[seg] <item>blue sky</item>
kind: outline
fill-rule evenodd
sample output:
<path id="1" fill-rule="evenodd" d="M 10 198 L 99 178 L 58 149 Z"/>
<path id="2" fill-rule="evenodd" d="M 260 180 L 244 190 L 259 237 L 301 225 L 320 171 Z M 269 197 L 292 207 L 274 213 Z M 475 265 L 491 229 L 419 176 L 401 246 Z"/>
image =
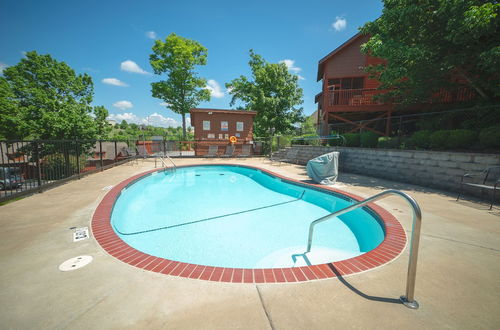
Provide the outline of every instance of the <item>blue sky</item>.
<path id="1" fill-rule="evenodd" d="M 153 74 L 148 60 L 154 39 L 163 39 L 172 32 L 184 37 L 196 40 L 208 49 L 208 64 L 198 69 L 200 75 L 209 81 L 212 91 L 211 101 L 202 103 L 198 107 L 229 108 L 230 97 L 225 90 L 224 84 L 241 75 L 250 76 L 248 50 L 253 49 L 271 63 L 287 60 L 290 71 L 301 76 L 300 85 L 304 90 L 304 113 L 308 115 L 315 111 L 314 95 L 321 90 L 320 82 L 316 82 L 317 64 L 321 58 L 355 34 L 364 23 L 375 19 L 381 14 L 382 4 L 380 0 L 324 1 L 93 1 L 46 1 L 0 0 L 0 68 L 15 64 L 23 57 L 23 52 L 34 50 L 42 54 L 49 54 L 59 61 L 64 61 L 79 73 L 85 72 L 93 77 L 95 92 L 93 105 L 105 105 L 113 119 L 126 119 L 130 122 L 144 122 L 147 118 L 151 124 L 163 126 L 180 124 L 180 116 L 161 105 L 162 101 L 151 96 L 150 83 L 164 78 Z"/>

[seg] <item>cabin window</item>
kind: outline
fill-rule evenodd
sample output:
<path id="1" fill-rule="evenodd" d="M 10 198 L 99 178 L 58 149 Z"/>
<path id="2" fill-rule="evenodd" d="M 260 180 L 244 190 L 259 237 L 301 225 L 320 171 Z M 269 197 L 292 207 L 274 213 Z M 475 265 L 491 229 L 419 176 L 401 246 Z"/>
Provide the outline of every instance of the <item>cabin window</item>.
<path id="1" fill-rule="evenodd" d="M 203 130 L 208 131 L 210 130 L 210 121 L 208 121 L 204 120 L 203 123 Z"/>
<path id="2" fill-rule="evenodd" d="M 228 131 L 228 122 L 226 121 L 221 121 L 221 131 Z"/>
<path id="3" fill-rule="evenodd" d="M 329 79 L 328 82 L 328 90 L 333 91 L 333 90 L 344 89 L 363 89 L 364 87 L 364 77 L 350 77 L 348 78 L 343 78 Z"/>
<path id="4" fill-rule="evenodd" d="M 236 122 L 236 131 L 240 131 L 240 132 L 244 130 L 244 123 L 242 122 Z"/>

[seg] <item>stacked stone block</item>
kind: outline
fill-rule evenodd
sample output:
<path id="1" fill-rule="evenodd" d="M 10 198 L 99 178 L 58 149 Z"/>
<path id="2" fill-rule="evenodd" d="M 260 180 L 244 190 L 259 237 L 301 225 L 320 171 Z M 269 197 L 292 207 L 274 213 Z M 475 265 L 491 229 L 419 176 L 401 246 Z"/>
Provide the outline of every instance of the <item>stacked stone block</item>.
<path id="1" fill-rule="evenodd" d="M 298 163 L 305 165 L 310 159 L 332 151 L 340 151 L 339 168 L 340 172 L 354 173 L 409 183 L 451 191 L 458 192 L 460 180 L 465 173 L 479 172 L 490 166 L 500 166 L 500 154 L 492 154 L 464 153 L 429 151 L 356 148 L 294 145 L 290 148 L 298 148 Z M 474 189 L 469 192 L 479 196 L 489 193 Z M 285 157 L 288 148 L 280 151 L 277 157 Z"/>

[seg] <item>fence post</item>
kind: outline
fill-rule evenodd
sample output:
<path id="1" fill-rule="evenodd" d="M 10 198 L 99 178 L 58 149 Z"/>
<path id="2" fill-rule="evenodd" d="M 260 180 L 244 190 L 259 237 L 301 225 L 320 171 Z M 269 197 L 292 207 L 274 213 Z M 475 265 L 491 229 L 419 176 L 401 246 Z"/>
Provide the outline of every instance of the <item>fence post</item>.
<path id="1" fill-rule="evenodd" d="M 114 154 L 115 158 L 114 159 L 114 163 L 116 163 L 118 154 L 117 149 L 117 142 L 115 139 L 114 144 Z"/>
<path id="2" fill-rule="evenodd" d="M 35 151 L 34 156 L 35 154 L 35 160 L 37 171 L 37 183 L 39 188 L 40 188 L 42 184 L 41 179 L 41 170 L 40 163 L 39 150 L 39 146 L 37 141 L 34 141 L 34 147 Z M 41 192 L 41 189 L 38 190 Z"/>
<path id="3" fill-rule="evenodd" d="M 100 159 L 100 163 L 101 171 L 103 171 L 103 161 L 102 146 L 102 140 L 99 140 L 99 147 Z"/>
<path id="4" fill-rule="evenodd" d="M 271 159 L 273 151 L 272 148 L 273 141 L 273 137 L 272 134 L 269 138 L 269 156 Z"/>
<path id="5" fill-rule="evenodd" d="M 401 144 L 402 130 L 402 116 L 400 116 L 399 119 L 399 125 L 398 140 L 398 144 Z"/>
<path id="6" fill-rule="evenodd" d="M 80 157 L 78 145 L 78 141 L 79 140 L 75 139 L 75 149 L 76 157 L 77 173 L 79 180 L 80 178 L 80 171 L 81 173 L 80 164 Z"/>

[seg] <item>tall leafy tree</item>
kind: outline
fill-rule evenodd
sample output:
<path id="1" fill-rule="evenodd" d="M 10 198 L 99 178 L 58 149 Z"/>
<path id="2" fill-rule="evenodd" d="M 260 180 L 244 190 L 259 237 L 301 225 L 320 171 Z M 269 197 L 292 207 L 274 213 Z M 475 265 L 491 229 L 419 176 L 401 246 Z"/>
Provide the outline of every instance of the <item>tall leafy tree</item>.
<path id="1" fill-rule="evenodd" d="M 298 76 L 294 74 L 289 73 L 287 66 L 283 63 L 269 63 L 265 61 L 263 57 L 250 50 L 250 59 L 249 63 L 252 73 L 252 77 L 248 78 L 244 76 L 238 77 L 225 85 L 232 97 L 231 106 L 239 100 L 243 102 L 246 108 L 257 111 L 255 119 L 254 128 L 255 133 L 259 136 L 266 136 L 286 133 L 294 128 L 294 124 L 303 121 L 302 109 L 299 105 L 303 103 L 303 91 L 298 84 Z"/>
<path id="2" fill-rule="evenodd" d="M 93 85 L 91 77 L 86 74 L 78 75 L 65 62 L 59 62 L 48 55 L 40 55 L 35 51 L 30 51 L 19 63 L 4 70 L 3 75 L 0 79 L 0 100 L 1 116 L 0 135 L 6 138 L 13 139 L 31 138 L 36 139 L 93 139 L 97 137 L 97 126 L 106 119 L 98 109 L 98 116 L 93 115 L 94 108 L 90 105 L 93 94 Z"/>
<path id="3" fill-rule="evenodd" d="M 490 102 L 500 97 L 500 24 L 499 16 L 500 4 L 496 1 L 472 0 L 384 0 L 383 14 L 378 19 L 363 26 L 360 32 L 371 35 L 370 39 L 362 48 L 364 52 L 386 59 L 388 63 L 368 68 L 382 83 L 381 88 L 395 88 L 387 95 L 396 97 L 406 103 L 412 103 L 428 99 L 442 89 L 455 90 L 461 86 L 467 86 L 478 94 L 483 100 Z"/>
<path id="4" fill-rule="evenodd" d="M 99 139 L 105 139 L 109 136 L 108 135 L 112 128 L 110 124 L 109 125 L 106 119 L 108 117 L 109 113 L 107 109 L 103 106 L 95 106 L 94 109 L 96 132 Z"/>
<path id="5" fill-rule="evenodd" d="M 152 49 L 154 53 L 150 55 L 150 63 L 153 69 L 154 73 L 160 75 L 165 73 L 167 75 L 166 80 L 152 83 L 152 95 L 163 100 L 171 110 L 182 115 L 183 139 L 186 139 L 186 121 L 185 116 L 191 108 L 195 107 L 202 101 L 210 101 L 210 93 L 206 88 L 206 80 L 197 76 L 194 66 L 207 64 L 207 49 L 196 41 L 184 38 L 172 33 L 166 39 L 164 43 L 162 40 L 156 40 Z"/>

